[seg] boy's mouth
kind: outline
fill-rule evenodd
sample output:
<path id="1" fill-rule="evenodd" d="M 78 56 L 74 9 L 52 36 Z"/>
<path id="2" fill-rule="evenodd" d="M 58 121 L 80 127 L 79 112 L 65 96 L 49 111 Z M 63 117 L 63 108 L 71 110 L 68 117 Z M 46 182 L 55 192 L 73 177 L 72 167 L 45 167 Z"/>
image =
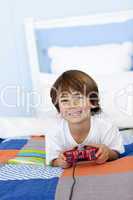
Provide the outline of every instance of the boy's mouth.
<path id="1" fill-rule="evenodd" d="M 74 117 L 72 116 L 76 117 L 80 116 L 82 114 L 82 110 L 73 110 L 69 112 L 68 111 L 68 116 L 71 116 Z"/>

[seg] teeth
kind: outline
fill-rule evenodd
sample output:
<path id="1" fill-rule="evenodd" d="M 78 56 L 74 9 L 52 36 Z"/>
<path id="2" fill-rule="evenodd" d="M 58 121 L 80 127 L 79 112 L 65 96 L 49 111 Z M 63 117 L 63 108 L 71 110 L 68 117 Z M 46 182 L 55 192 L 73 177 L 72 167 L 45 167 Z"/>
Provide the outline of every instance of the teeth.
<path id="1" fill-rule="evenodd" d="M 77 112 L 68 113 L 68 115 L 73 116 L 77 116 L 81 114 L 83 112 L 81 111 L 75 111 Z"/>

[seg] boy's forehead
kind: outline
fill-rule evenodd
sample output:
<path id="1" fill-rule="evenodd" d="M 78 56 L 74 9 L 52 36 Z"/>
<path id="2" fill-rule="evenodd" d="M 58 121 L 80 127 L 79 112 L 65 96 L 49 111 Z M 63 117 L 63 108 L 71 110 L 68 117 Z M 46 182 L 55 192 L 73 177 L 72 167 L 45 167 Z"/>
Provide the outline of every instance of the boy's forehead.
<path id="1" fill-rule="evenodd" d="M 81 95 L 81 92 L 79 91 L 73 90 L 69 90 L 71 91 L 64 91 L 60 92 L 59 96 L 61 97 L 65 97 L 71 95 Z"/>

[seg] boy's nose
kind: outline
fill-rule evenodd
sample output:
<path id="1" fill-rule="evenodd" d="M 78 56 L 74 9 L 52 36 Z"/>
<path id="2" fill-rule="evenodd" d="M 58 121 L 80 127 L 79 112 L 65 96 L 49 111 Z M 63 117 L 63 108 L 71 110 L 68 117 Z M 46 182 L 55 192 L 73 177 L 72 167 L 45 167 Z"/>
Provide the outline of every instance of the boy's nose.
<path id="1" fill-rule="evenodd" d="M 78 105 L 80 105 L 81 102 L 77 100 L 72 100 L 71 102 L 71 106 L 74 107 Z"/>

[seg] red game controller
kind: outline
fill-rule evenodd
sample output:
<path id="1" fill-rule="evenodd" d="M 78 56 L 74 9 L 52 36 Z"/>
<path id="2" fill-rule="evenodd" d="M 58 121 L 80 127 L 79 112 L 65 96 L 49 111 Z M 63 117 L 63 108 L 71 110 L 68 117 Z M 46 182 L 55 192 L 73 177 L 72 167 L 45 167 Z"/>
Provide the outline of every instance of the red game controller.
<path id="1" fill-rule="evenodd" d="M 80 161 L 91 161 L 96 160 L 96 155 L 95 155 L 98 149 L 99 148 L 93 147 L 84 147 L 84 148 L 80 150 L 81 149 L 75 149 L 69 150 L 65 152 L 64 153 L 65 157 L 66 155 L 66 160 L 69 164 L 73 164 Z"/>

